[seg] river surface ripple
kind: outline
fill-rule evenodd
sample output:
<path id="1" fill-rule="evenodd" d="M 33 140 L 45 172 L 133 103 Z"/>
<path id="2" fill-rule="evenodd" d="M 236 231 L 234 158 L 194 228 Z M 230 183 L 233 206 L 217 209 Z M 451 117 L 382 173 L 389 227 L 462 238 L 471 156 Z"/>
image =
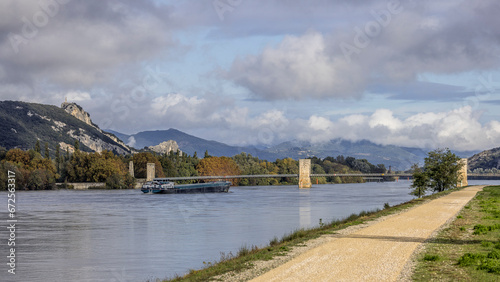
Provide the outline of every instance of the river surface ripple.
<path id="1" fill-rule="evenodd" d="M 137 190 L 37 191 L 16 191 L 16 275 L 8 274 L 8 266 L 7 193 L 0 192 L 0 258 L 1 281 L 143 281 L 171 277 L 176 274 L 184 274 L 190 269 L 198 269 L 204 266 L 203 262 L 212 262 L 219 259 L 222 252 L 236 254 L 240 246 L 265 246 L 275 236 L 279 238 L 296 229 L 318 226 L 320 218 L 325 222 L 347 217 L 351 214 L 383 207 L 385 202 L 394 205 L 413 199 L 409 194 L 410 181 L 380 183 L 315 185 L 311 189 L 299 189 L 295 186 L 231 187 L 230 193 L 181 195 L 146 195 Z M 500 181 L 471 181 L 471 184 L 500 184 Z"/>

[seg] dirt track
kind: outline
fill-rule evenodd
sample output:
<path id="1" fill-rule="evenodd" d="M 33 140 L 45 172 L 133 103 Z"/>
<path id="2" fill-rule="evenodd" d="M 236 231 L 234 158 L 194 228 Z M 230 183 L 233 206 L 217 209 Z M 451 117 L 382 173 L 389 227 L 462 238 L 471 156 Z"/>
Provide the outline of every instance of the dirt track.
<path id="1" fill-rule="evenodd" d="M 454 218 L 459 211 L 481 190 L 484 186 L 473 186 L 426 203 L 383 221 L 377 223 L 341 238 L 332 238 L 327 242 L 298 256 L 290 261 L 256 278 L 253 281 L 397 281 L 405 265 L 416 248 L 449 220 Z"/>

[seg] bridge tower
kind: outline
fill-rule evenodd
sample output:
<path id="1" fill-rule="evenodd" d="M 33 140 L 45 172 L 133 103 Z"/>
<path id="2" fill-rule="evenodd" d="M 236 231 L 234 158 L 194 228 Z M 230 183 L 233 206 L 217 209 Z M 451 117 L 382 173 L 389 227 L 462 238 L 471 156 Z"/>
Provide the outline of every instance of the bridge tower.
<path id="1" fill-rule="evenodd" d="M 464 158 L 459 161 L 459 163 L 460 161 L 463 165 L 460 171 L 458 172 L 459 176 L 459 183 L 456 185 L 459 187 L 463 187 L 468 186 L 467 174 L 468 168 L 468 159 L 466 158 Z"/>
<path id="2" fill-rule="evenodd" d="M 152 181 L 155 177 L 155 163 L 147 163 L 147 176 L 146 181 Z"/>
<path id="3" fill-rule="evenodd" d="M 133 161 L 130 161 L 129 164 L 129 174 L 133 177 L 135 177 L 134 170 L 134 166 Z"/>
<path id="4" fill-rule="evenodd" d="M 312 184 L 311 183 L 310 175 L 311 173 L 311 159 L 299 159 L 299 188 L 311 188 Z"/>

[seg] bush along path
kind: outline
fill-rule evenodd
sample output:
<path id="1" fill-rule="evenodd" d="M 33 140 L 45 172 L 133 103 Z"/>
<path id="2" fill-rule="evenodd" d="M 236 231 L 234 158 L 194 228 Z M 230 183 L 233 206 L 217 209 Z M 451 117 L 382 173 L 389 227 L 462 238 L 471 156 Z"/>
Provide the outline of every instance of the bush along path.
<path id="1" fill-rule="evenodd" d="M 490 186 L 484 188 L 459 214 L 453 222 L 426 245 L 424 250 L 417 257 L 417 266 L 413 275 L 413 280 L 418 281 L 500 281 L 500 186 Z"/>

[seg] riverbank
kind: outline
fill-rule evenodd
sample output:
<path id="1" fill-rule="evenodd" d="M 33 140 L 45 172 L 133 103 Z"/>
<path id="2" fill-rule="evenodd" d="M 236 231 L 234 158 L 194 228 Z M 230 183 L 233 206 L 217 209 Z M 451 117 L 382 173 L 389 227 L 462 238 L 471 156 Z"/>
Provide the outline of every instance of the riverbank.
<path id="1" fill-rule="evenodd" d="M 322 244 L 326 241 L 353 233 L 360 229 L 388 219 L 410 208 L 451 193 L 453 191 L 447 191 L 442 193 L 436 194 L 420 199 L 416 199 L 401 205 L 387 208 L 381 211 L 369 212 L 362 212 L 357 215 L 352 215 L 344 220 L 325 224 L 318 228 L 307 230 L 299 230 L 280 239 L 275 238 L 271 240 L 269 246 L 262 248 L 257 248 L 252 246 L 241 248 L 237 255 L 228 254 L 230 255 L 222 254 L 220 261 L 217 263 L 207 263 L 207 268 L 198 271 L 193 270 L 187 275 L 183 277 L 177 277 L 171 280 L 165 281 L 203 281 L 215 278 L 236 281 L 250 279 L 270 269 L 288 261 L 302 253 Z"/>
<path id="2" fill-rule="evenodd" d="M 500 235 L 500 186 L 490 186 L 484 188 L 458 215 L 449 226 L 441 231 L 432 239 L 427 242 L 420 253 L 413 258 L 413 262 L 416 266 L 412 281 L 500 281 L 500 245 L 499 241 Z"/>

